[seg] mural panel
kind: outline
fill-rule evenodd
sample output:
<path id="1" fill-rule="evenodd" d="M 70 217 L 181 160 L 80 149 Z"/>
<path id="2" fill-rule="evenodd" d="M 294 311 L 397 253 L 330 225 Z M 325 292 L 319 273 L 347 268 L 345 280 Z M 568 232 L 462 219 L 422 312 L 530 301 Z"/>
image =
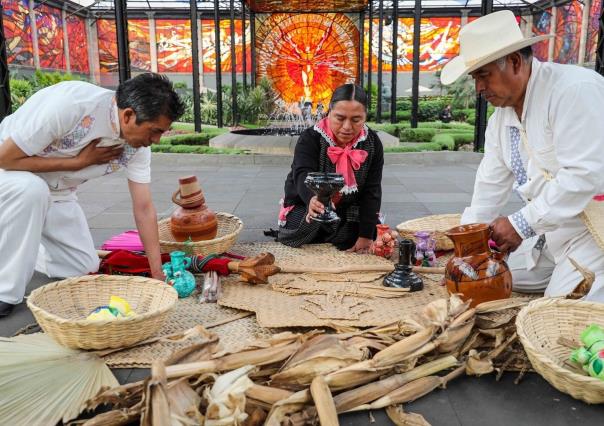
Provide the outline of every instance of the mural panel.
<path id="1" fill-rule="evenodd" d="M 551 22 L 552 15 L 551 8 L 546 10 L 533 16 L 533 24 L 532 31 L 535 36 L 550 34 Z M 544 40 L 532 46 L 534 56 L 541 61 L 548 61 L 549 40 Z"/>
<path id="2" fill-rule="evenodd" d="M 598 37 L 599 23 L 599 19 L 600 13 L 602 6 L 602 0 L 592 0 L 589 17 L 589 23 L 587 31 L 587 40 L 586 47 L 585 62 L 590 63 L 595 63 L 596 57 L 596 53 Z"/>
<path id="3" fill-rule="evenodd" d="M 563 6 L 559 6 L 557 10 L 557 19 L 556 36 L 553 61 L 560 63 L 569 63 L 574 64 L 578 62 L 578 58 L 580 38 L 582 11 L 583 5 L 576 0 Z"/>
<path id="4" fill-rule="evenodd" d="M 256 30 L 257 73 L 259 78 L 266 76 L 273 82 L 273 86 L 285 102 L 296 103 L 303 100 L 327 105 L 334 89 L 342 84 L 354 82 L 357 73 L 359 36 L 358 23 L 345 14 L 290 14 L 257 15 Z"/>
<path id="5" fill-rule="evenodd" d="M 421 18 L 420 37 L 420 71 L 439 71 L 445 63 L 459 53 L 458 37 L 461 26 L 461 18 L 453 17 L 448 18 L 434 17 L 434 18 Z M 412 71 L 413 51 L 413 28 L 414 22 L 413 18 L 399 18 L 397 41 L 397 71 Z M 382 68 L 384 72 L 392 70 L 393 45 L 392 40 L 393 24 L 383 26 L 382 47 Z M 378 67 L 379 35 L 379 19 L 374 19 L 372 33 L 372 72 L 377 72 Z M 365 56 L 367 59 L 369 52 L 369 21 L 365 20 Z M 368 64 L 365 60 L 365 70 L 369 69 Z"/>
<path id="6" fill-rule="evenodd" d="M 250 9 L 256 12 L 290 12 L 294 11 L 298 12 L 303 11 L 310 12 L 337 11 L 347 12 L 354 11 L 360 11 L 368 4 L 368 0 L 325 0 L 318 2 L 314 0 L 291 0 L 285 2 L 281 0 L 248 0 L 248 4 L 250 5 Z"/>
<path id="7" fill-rule="evenodd" d="M 67 17 L 67 28 L 69 51 L 70 67 L 73 72 L 89 73 L 88 48 L 86 30 L 86 22 L 82 17 L 72 16 Z"/>
<path id="8" fill-rule="evenodd" d="M 66 67 L 64 52 L 64 43 L 61 10 L 42 4 L 35 4 L 36 23 L 38 36 L 38 42 L 40 66 L 42 68 L 60 69 L 64 70 Z"/>
<path id="9" fill-rule="evenodd" d="M 115 21 L 107 19 L 99 19 L 97 22 L 98 44 L 99 58 L 100 71 L 104 73 L 113 72 L 117 72 L 118 68 L 117 39 Z"/>
<path id="10" fill-rule="evenodd" d="M 28 66 L 33 67 L 34 63 L 33 58 L 33 51 L 30 20 L 27 0 L 2 0 L 4 32 L 6 38 L 8 62 L 10 64 Z"/>
<path id="11" fill-rule="evenodd" d="M 215 72 L 216 65 L 214 24 L 214 20 L 201 20 L 201 42 L 203 61 L 203 72 Z M 231 72 L 230 29 L 230 22 L 223 19 L 220 23 L 220 27 L 221 71 L 226 72 Z M 236 20 L 235 26 L 236 71 L 239 73 L 243 72 L 243 37 L 242 20 Z M 246 20 L 246 61 L 247 71 L 251 73 L 251 35 L 250 31 L 249 20 Z"/>
<path id="12" fill-rule="evenodd" d="M 157 48 L 158 68 L 158 72 L 192 72 L 191 43 L 191 35 L 190 22 L 187 20 L 169 20 L 159 19 L 155 21 L 156 25 Z"/>
<path id="13" fill-rule="evenodd" d="M 148 19 L 133 19 L 128 21 L 129 51 L 132 71 L 151 71 L 150 46 L 149 23 Z"/>

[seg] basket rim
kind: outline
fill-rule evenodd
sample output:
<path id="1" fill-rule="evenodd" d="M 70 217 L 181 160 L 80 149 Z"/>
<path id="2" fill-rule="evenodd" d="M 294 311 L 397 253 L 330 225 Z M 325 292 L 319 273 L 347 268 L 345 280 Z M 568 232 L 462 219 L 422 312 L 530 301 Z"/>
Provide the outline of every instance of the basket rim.
<path id="1" fill-rule="evenodd" d="M 67 319 L 50 312 L 40 307 L 34 303 L 35 297 L 41 294 L 49 291 L 57 287 L 68 285 L 71 283 L 93 280 L 94 281 L 101 281 L 108 278 L 121 280 L 132 279 L 132 276 L 99 274 L 68 278 L 47 284 L 32 291 L 27 298 L 27 305 L 34 315 L 37 313 L 43 316 L 46 320 L 51 320 L 59 324 L 65 324 L 83 326 L 103 326 L 107 324 L 115 324 L 115 320 L 91 321 L 85 319 L 75 320 Z M 150 318 L 155 317 L 172 309 L 175 305 L 178 299 L 178 295 L 175 289 L 171 286 L 162 281 L 150 278 L 140 277 L 133 277 L 143 281 L 147 281 L 154 285 L 159 285 L 163 286 L 165 290 L 169 289 L 173 297 L 172 303 L 162 308 L 149 312 L 131 317 L 127 317 L 119 320 L 119 324 L 130 324 L 140 322 Z"/>
<path id="2" fill-rule="evenodd" d="M 187 245 L 196 246 L 212 245 L 220 243 L 227 240 L 231 239 L 239 234 L 243 229 L 243 223 L 241 219 L 234 215 L 229 213 L 223 212 L 217 212 L 216 215 L 225 217 L 225 218 L 234 220 L 237 224 L 237 228 L 233 231 L 220 237 L 209 240 L 205 240 L 194 242 L 187 243 Z M 160 238 L 159 243 L 163 245 L 169 246 L 173 245 L 178 246 L 182 246 L 186 242 L 180 242 L 168 240 L 161 240 Z M 160 225 L 161 225 L 170 221 L 170 217 L 159 220 L 158 223 L 158 229 Z"/>
<path id="3" fill-rule="evenodd" d="M 456 213 L 447 213 L 449 214 L 444 214 L 430 215 L 408 220 L 400 223 L 396 227 L 397 231 L 413 230 L 409 227 L 421 221 L 427 221 L 441 219 L 452 219 L 456 218 L 460 219 L 462 214 Z M 435 230 L 439 232 L 443 232 L 444 231 Z"/>
<path id="4" fill-rule="evenodd" d="M 566 376 L 571 379 L 581 384 L 599 387 L 604 391 L 604 381 L 594 377 L 582 375 L 561 367 L 532 344 L 523 327 L 523 323 L 530 314 L 545 307 L 553 306 L 559 306 L 570 307 L 578 305 L 590 310 L 595 310 L 604 312 L 604 304 L 579 300 L 565 299 L 560 297 L 548 298 L 544 297 L 533 301 L 519 311 L 516 320 L 516 328 L 519 338 L 529 357 L 534 356 L 540 362 L 550 368 L 557 374 Z M 533 365 L 538 372 L 537 366 Z"/>

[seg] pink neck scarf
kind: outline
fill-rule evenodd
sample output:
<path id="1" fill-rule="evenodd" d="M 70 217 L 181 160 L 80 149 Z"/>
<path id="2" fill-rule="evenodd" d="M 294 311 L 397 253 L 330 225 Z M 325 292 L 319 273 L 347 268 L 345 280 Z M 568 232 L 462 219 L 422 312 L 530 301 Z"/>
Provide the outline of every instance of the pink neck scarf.
<path id="1" fill-rule="evenodd" d="M 336 165 L 336 172 L 342 174 L 344 178 L 345 185 L 341 192 L 346 194 L 358 191 L 354 170 L 358 170 L 367 158 L 368 154 L 366 151 L 352 148 L 358 140 L 365 136 L 365 131 L 364 127 L 360 134 L 343 148 L 338 146 L 330 146 L 327 150 L 327 154 L 332 163 Z M 335 144 L 336 139 L 328 124 L 327 117 L 318 122 L 316 126 Z"/>

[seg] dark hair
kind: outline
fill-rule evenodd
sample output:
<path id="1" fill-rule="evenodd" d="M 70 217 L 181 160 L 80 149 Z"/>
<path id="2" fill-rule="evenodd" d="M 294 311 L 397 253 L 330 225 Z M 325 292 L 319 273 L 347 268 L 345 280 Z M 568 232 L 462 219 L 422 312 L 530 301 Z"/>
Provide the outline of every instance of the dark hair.
<path id="1" fill-rule="evenodd" d="M 525 60 L 531 59 L 533 55 L 532 47 L 533 46 L 529 45 L 517 51 Z"/>
<path id="2" fill-rule="evenodd" d="M 163 115 L 174 121 L 184 114 L 185 106 L 174 89 L 172 84 L 166 76 L 154 73 L 145 73 L 139 75 L 120 84 L 117 89 L 116 94 L 116 101 L 118 108 L 122 109 L 131 108 L 136 113 L 136 125 L 146 121 L 153 121 Z"/>
<path id="3" fill-rule="evenodd" d="M 356 101 L 360 103 L 364 106 L 365 111 L 367 111 L 367 95 L 365 91 L 362 87 L 349 83 L 351 84 L 345 84 L 336 88 L 332 95 L 329 105 L 329 109 L 332 109 L 335 104 L 340 101 Z"/>

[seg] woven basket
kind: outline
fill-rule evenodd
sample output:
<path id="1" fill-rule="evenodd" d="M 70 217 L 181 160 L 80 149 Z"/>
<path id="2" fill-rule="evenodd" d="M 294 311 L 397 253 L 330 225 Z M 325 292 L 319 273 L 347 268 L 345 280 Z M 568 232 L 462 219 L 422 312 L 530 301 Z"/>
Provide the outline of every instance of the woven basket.
<path id="1" fill-rule="evenodd" d="M 402 238 L 414 240 L 414 235 L 416 232 L 423 231 L 431 232 L 436 241 L 436 250 L 452 250 L 454 247 L 453 243 L 444 233 L 451 228 L 460 225 L 461 214 L 443 214 L 441 215 L 433 215 L 407 221 L 399 224 L 396 228 Z"/>
<path id="2" fill-rule="evenodd" d="M 160 329 L 178 298 L 176 291 L 170 286 L 157 280 L 133 276 L 99 275 L 89 275 L 64 280 L 48 284 L 33 291 L 27 300 L 27 304 L 42 329 L 62 345 L 72 348 L 89 349 L 102 349 L 126 347 L 150 337 Z M 103 322 L 92 322 L 85 319 L 91 311 L 98 307 L 109 303 L 111 294 L 121 297 L 128 302 L 137 315 L 133 317 Z"/>
<path id="3" fill-rule="evenodd" d="M 243 224 L 241 220 L 235 216 L 227 213 L 217 213 L 218 228 L 216 237 L 212 240 L 208 240 L 192 242 L 177 242 L 172 234 L 170 226 L 170 218 L 163 219 L 158 223 L 159 229 L 160 249 L 162 253 L 169 253 L 176 250 L 185 251 L 183 252 L 204 256 L 213 253 L 219 254 L 228 251 L 236 241 L 239 234 L 243 228 Z"/>
<path id="4" fill-rule="evenodd" d="M 588 403 L 604 403 L 604 381 L 585 375 L 573 371 L 564 365 L 570 354 L 572 349 L 558 343 L 558 337 L 564 337 L 578 342 L 580 334 L 589 324 L 598 324 L 604 327 L 604 304 L 573 300 L 540 298 L 532 302 L 520 311 L 516 320 L 517 333 L 522 343 L 530 361 L 536 371 L 558 390 Z"/>

